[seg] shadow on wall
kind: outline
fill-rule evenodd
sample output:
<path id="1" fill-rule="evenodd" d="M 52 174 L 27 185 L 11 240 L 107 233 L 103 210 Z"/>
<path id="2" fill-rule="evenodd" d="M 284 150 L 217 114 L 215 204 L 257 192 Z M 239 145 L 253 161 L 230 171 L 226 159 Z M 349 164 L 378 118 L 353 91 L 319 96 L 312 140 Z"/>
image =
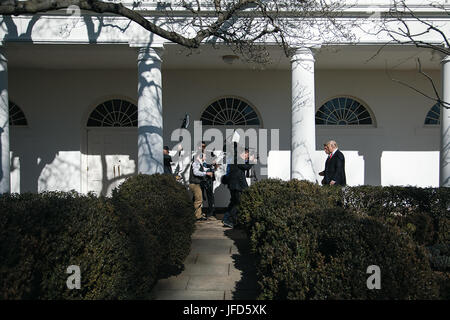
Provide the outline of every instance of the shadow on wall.
<path id="1" fill-rule="evenodd" d="M 54 38 L 59 38 L 63 39 L 69 37 L 71 32 L 78 26 L 81 25 L 81 19 L 86 27 L 89 43 L 97 43 L 99 38 L 101 35 L 103 28 L 108 27 L 118 29 L 120 32 L 125 33 L 131 25 L 131 19 L 126 26 L 122 27 L 112 23 L 105 23 L 105 17 L 101 16 L 95 18 L 96 21 L 98 21 L 98 25 L 94 22 L 94 17 L 90 16 L 75 16 L 76 12 L 71 12 L 72 16 L 68 15 L 68 19 L 59 25 L 45 26 L 39 25 L 39 29 L 45 28 L 49 29 Z M 19 35 L 17 26 L 11 16 L 3 16 L 0 25 L 6 32 L 4 40 L 8 41 L 27 40 L 31 41 L 33 32 L 37 23 L 41 17 L 37 15 L 33 15 L 28 24 L 25 32 Z"/>
<path id="2" fill-rule="evenodd" d="M 42 190 L 46 190 L 45 185 L 49 186 L 46 180 L 47 179 L 40 177 L 46 167 L 52 164 L 55 159 L 58 155 L 58 152 L 48 153 L 42 152 L 38 153 L 34 152 L 33 148 L 27 149 L 21 149 L 11 148 L 11 192 L 21 192 L 19 193 L 29 192 L 36 193 Z M 62 182 L 62 185 L 68 176 L 67 172 L 60 172 L 60 176 L 65 178 Z M 47 177 L 49 177 L 50 172 L 47 171 Z"/>
<path id="3" fill-rule="evenodd" d="M 34 193 L 46 191 L 61 191 L 80 190 L 80 168 L 79 163 L 80 155 L 79 151 L 58 151 L 44 154 L 43 152 L 37 154 L 29 150 L 11 151 L 11 192 L 16 193 L 30 192 Z M 127 178 L 137 174 L 137 166 L 131 166 L 134 170 L 131 172 L 122 173 L 116 166 L 116 175 L 112 174 L 114 170 L 108 155 L 95 155 L 98 159 L 100 171 L 100 176 L 94 177 L 91 183 L 89 191 L 93 191 L 99 195 L 109 195 L 112 190 Z M 137 159 L 130 157 L 130 162 L 137 163 Z M 99 183 L 94 183 L 97 178 Z"/>
<path id="4" fill-rule="evenodd" d="M 138 29 L 134 28 L 131 20 L 126 20 L 126 24 L 120 23 L 124 20 L 120 18 L 117 20 L 110 16 L 106 17 L 101 15 L 87 15 L 81 14 L 80 10 L 75 10 L 76 6 L 72 6 L 64 11 L 68 19 L 52 19 L 44 20 L 49 23 L 43 26 L 40 15 L 33 15 L 28 24 L 25 32 L 19 34 L 18 27 L 11 16 L 2 16 L 0 20 L 0 26 L 5 32 L 4 41 L 16 41 L 21 40 L 32 41 L 43 35 L 38 33 L 45 33 L 44 38 L 63 41 L 69 39 L 72 33 L 78 32 L 84 36 L 86 33 L 88 42 L 92 44 L 98 43 L 105 28 L 116 29 L 119 34 L 132 33 L 130 37 L 133 39 L 137 37 L 137 41 L 143 43 L 153 43 L 155 35 L 137 25 Z M 166 26 L 171 24 L 171 20 L 163 16 L 152 17 L 152 22 L 162 27 Z M 189 18 L 177 18 L 178 23 L 189 22 Z M 85 28 L 85 30 L 78 30 L 81 28 Z"/>
<path id="5" fill-rule="evenodd" d="M 423 187 L 437 187 L 439 183 L 439 151 L 380 151 L 376 157 L 371 155 L 370 160 L 356 151 L 349 151 L 343 150 L 346 160 L 346 172 L 348 185 L 359 185 L 363 184 L 376 185 L 413 185 Z M 80 155 L 79 151 L 59 151 L 41 150 L 37 153 L 35 148 L 12 148 L 11 155 L 11 192 L 40 192 L 50 190 L 70 191 L 74 189 L 81 190 L 80 180 L 81 170 L 79 164 Z M 128 177 L 137 174 L 137 157 L 128 155 L 115 155 L 91 154 L 88 156 L 98 164 L 96 170 L 91 166 L 88 178 L 89 191 L 93 191 L 100 195 L 110 195 L 111 191 Z M 225 207 L 228 203 L 229 193 L 227 188 L 221 184 L 215 191 L 216 205 Z M 317 150 L 313 160 L 316 173 L 322 171 L 324 167 L 326 156 L 323 152 Z M 117 157 L 121 157 L 123 166 L 118 170 L 117 163 Z M 316 180 L 320 181 L 322 177 L 318 176 Z"/>
<path id="6" fill-rule="evenodd" d="M 78 188 L 73 183 L 73 177 L 75 173 L 79 172 L 79 167 L 78 163 L 70 160 L 64 153 L 75 153 L 73 152 L 56 151 L 46 152 L 43 150 L 40 152 L 35 152 L 35 148 L 11 148 L 11 192 L 21 192 L 19 193 L 30 192 L 35 193 L 48 190 L 60 190 L 67 191 Z"/>
<path id="7" fill-rule="evenodd" d="M 115 155 L 93 154 L 89 154 L 88 157 L 95 157 L 95 161 L 99 167 L 100 171 L 94 171 L 92 167 L 88 170 L 88 192 L 92 191 L 99 195 L 106 196 L 110 196 L 113 189 L 118 186 L 128 178 L 137 174 L 137 157 L 128 155 Z M 119 168 L 120 161 L 117 160 L 118 157 L 127 158 L 128 165 L 124 160 L 122 169 Z M 89 165 L 93 165 L 92 161 Z"/>

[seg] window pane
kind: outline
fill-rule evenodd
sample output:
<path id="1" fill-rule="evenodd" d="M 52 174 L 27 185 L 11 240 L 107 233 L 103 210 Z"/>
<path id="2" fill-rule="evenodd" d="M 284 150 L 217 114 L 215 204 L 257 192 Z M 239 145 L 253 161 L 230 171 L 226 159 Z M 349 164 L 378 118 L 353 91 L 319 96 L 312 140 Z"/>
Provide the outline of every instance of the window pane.
<path id="1" fill-rule="evenodd" d="M 440 123 L 440 105 L 439 103 L 435 103 L 437 104 L 433 105 L 427 114 L 425 120 L 425 125 L 439 125 Z"/>
<path id="2" fill-rule="evenodd" d="M 201 117 L 201 121 L 206 125 L 241 125 L 245 126 L 246 124 L 251 125 L 259 125 L 260 123 L 259 117 L 252 107 L 243 101 L 235 98 L 224 98 L 214 102 L 206 108 Z"/>
<path id="3" fill-rule="evenodd" d="M 373 124 L 370 114 L 366 107 L 365 107 L 355 100 L 347 97 L 339 97 L 328 101 L 319 108 L 316 113 L 316 125 L 355 125 L 362 124 L 364 125 Z"/>
<path id="4" fill-rule="evenodd" d="M 138 114 L 137 113 L 137 106 L 127 101 L 116 99 L 104 102 L 95 108 L 91 113 L 87 123 L 88 127 L 133 127 L 137 127 Z"/>
<path id="5" fill-rule="evenodd" d="M 12 126 L 27 126 L 28 124 L 25 115 L 20 107 L 18 106 L 14 103 L 10 101 L 9 102 L 9 125 Z"/>

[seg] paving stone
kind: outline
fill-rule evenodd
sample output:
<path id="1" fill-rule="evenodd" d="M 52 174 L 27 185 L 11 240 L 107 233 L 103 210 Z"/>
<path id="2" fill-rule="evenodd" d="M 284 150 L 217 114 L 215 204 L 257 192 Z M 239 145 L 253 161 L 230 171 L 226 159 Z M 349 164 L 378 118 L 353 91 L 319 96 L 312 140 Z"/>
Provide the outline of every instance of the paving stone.
<path id="1" fill-rule="evenodd" d="M 215 221 L 214 223 L 205 222 L 202 224 L 196 224 L 196 228 L 195 231 L 209 229 L 225 231 L 228 229 L 224 228 L 223 224 L 224 223 Z"/>
<path id="2" fill-rule="evenodd" d="M 231 290 L 235 287 L 237 280 L 229 276 L 191 276 L 188 283 L 187 290 L 199 290 L 203 291 L 214 290 L 214 291 L 219 290 Z"/>
<path id="3" fill-rule="evenodd" d="M 224 233 L 224 232 L 220 230 L 208 229 L 203 229 L 205 230 L 200 230 L 196 232 L 192 235 L 192 239 L 229 239 Z"/>
<path id="4" fill-rule="evenodd" d="M 231 264 L 235 261 L 234 260 L 229 254 L 209 254 L 201 253 L 197 255 L 197 258 L 196 263 L 207 263 L 212 265 L 219 264 L 227 264 L 225 265 Z"/>
<path id="5" fill-rule="evenodd" d="M 225 295 L 224 300 L 256 300 L 258 296 L 258 292 L 254 290 L 240 290 L 236 291 L 229 290 L 225 291 Z"/>
<path id="6" fill-rule="evenodd" d="M 207 291 L 202 291 L 180 290 L 162 290 L 155 293 L 155 299 L 158 300 L 223 300 L 225 295 L 225 291 L 223 290 L 215 291 L 211 290 Z"/>
<path id="7" fill-rule="evenodd" d="M 192 264 L 196 263 L 196 262 L 198 258 L 198 253 L 190 253 L 186 259 L 184 263 L 185 265 L 188 264 Z"/>
<path id="8" fill-rule="evenodd" d="M 199 263 L 195 263 L 197 264 L 193 264 L 185 265 L 185 269 L 183 272 L 184 275 L 197 275 L 208 276 L 206 275 L 213 276 L 218 275 L 227 276 L 229 271 L 229 265 L 227 264 L 219 264 Z"/>
<path id="9" fill-rule="evenodd" d="M 228 239 L 193 239 L 191 246 L 191 254 L 200 253 L 223 254 L 230 254 L 232 245 L 233 245 L 233 241 Z"/>
<path id="10" fill-rule="evenodd" d="M 154 290 L 158 291 L 163 290 L 182 290 L 186 289 L 189 280 L 189 276 L 183 275 L 178 275 L 180 276 L 175 276 L 165 279 L 160 279 L 157 283 L 154 288 Z"/>
<path id="11" fill-rule="evenodd" d="M 222 222 L 213 222 L 215 223 L 207 224 L 207 223 L 200 225 L 196 225 L 195 233 L 196 232 L 200 230 L 205 230 L 209 229 L 210 230 L 227 231 L 228 229 L 223 226 Z"/>
<path id="12" fill-rule="evenodd" d="M 152 293 L 153 299 L 168 300 L 203 300 L 242 299 L 251 300 L 256 299 L 258 291 L 254 258 L 251 254 L 249 244 L 244 230 L 224 228 L 221 220 L 196 222 L 196 229 L 193 235 L 190 253 L 184 263 L 185 269 L 180 275 L 159 280 Z"/>
<path id="13" fill-rule="evenodd" d="M 220 236 L 229 239 L 229 238 L 225 233 L 226 229 L 225 231 L 222 227 L 218 228 L 220 227 L 211 228 L 207 228 L 197 229 L 193 234 L 193 236 L 210 235 Z"/>
<path id="14" fill-rule="evenodd" d="M 224 296 L 224 300 L 233 300 L 232 293 L 232 291 L 230 290 L 226 290 Z"/>

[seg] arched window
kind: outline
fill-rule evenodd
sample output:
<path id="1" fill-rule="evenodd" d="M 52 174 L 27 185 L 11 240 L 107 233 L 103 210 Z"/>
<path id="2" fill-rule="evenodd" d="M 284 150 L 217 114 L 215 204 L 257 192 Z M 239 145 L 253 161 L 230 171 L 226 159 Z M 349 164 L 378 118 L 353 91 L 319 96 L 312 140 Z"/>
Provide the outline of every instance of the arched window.
<path id="1" fill-rule="evenodd" d="M 86 125 L 89 127 L 137 127 L 138 111 L 137 106 L 127 101 L 118 99 L 114 99 L 102 103 L 95 108 L 90 115 Z"/>
<path id="2" fill-rule="evenodd" d="M 27 120 L 24 113 L 23 112 L 20 107 L 13 102 L 9 100 L 9 125 L 12 126 L 26 126 L 28 125 Z"/>
<path id="3" fill-rule="evenodd" d="M 433 105 L 427 114 L 425 120 L 424 124 L 427 125 L 439 125 L 440 123 L 440 105 L 441 104 L 437 103 Z"/>
<path id="4" fill-rule="evenodd" d="M 258 125 L 261 123 L 258 115 L 254 109 L 248 103 L 237 98 L 227 97 L 215 101 L 208 106 L 201 115 L 201 120 L 203 125 L 214 125 L 235 126 Z"/>
<path id="5" fill-rule="evenodd" d="M 316 125 L 340 125 L 344 126 L 349 125 L 374 125 L 374 121 L 368 108 L 361 103 L 350 97 L 338 97 L 328 101 L 320 107 L 316 113 Z"/>

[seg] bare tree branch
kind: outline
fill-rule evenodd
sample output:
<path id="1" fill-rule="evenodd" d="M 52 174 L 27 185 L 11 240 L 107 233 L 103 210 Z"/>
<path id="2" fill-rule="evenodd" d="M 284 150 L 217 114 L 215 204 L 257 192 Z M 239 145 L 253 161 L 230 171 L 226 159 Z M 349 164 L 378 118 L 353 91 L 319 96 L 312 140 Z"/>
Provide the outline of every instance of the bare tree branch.
<path id="1" fill-rule="evenodd" d="M 445 109 L 450 109 L 450 105 L 449 103 L 442 100 L 433 80 L 432 77 L 425 73 L 422 69 L 422 65 L 419 58 L 418 60 L 417 58 L 418 66 L 418 70 L 419 74 L 423 75 L 430 83 L 432 87 L 434 92 L 434 96 L 429 95 L 420 90 L 408 83 L 398 79 L 392 77 L 389 73 L 387 68 L 385 68 L 386 73 L 392 81 L 400 84 L 410 89 L 431 100 L 442 105 Z"/>
<path id="2" fill-rule="evenodd" d="M 351 27 L 347 21 L 342 22 L 337 19 L 341 13 L 344 1 L 340 0 L 333 1 L 319 0 L 276 0 L 272 1 L 258 0 L 211 0 L 207 1 L 195 0 L 184 0 L 172 1 L 173 9 L 170 5 L 148 12 L 139 9 L 139 5 L 128 8 L 121 3 L 96 0 L 0 0 L 0 15 L 34 15 L 67 8 L 71 6 L 77 6 L 82 10 L 100 14 L 121 16 L 126 18 L 158 36 L 187 48 L 196 49 L 204 42 L 213 42 L 216 38 L 237 52 L 246 53 L 248 59 L 262 62 L 265 55 L 261 49 L 265 43 L 278 44 L 288 57 L 291 52 L 291 47 L 301 45 L 301 43 L 313 41 L 333 42 L 334 37 L 351 37 Z M 153 19 L 157 16 L 164 18 L 158 19 Z"/>
<path id="3" fill-rule="evenodd" d="M 421 49 L 429 49 L 435 52 L 438 52 L 444 55 L 450 55 L 450 42 L 446 33 L 438 26 L 430 20 L 421 16 L 415 11 L 408 6 L 405 0 L 393 0 L 393 4 L 389 11 L 381 21 L 377 34 L 385 33 L 391 40 L 382 46 L 368 61 L 375 58 L 384 49 L 390 44 L 411 45 Z M 391 80 L 404 86 L 427 98 L 436 102 L 446 108 L 450 108 L 450 103 L 442 100 L 438 90 L 432 77 L 423 71 L 421 60 L 417 58 L 418 73 L 427 79 L 433 89 L 434 95 L 430 95 L 407 82 L 395 78 L 390 75 L 386 66 L 386 72 Z M 430 3 L 429 8 L 435 8 L 438 13 L 448 16 L 449 12 L 446 6 L 442 4 L 434 4 Z M 432 42 L 425 37 L 431 35 L 442 39 L 442 43 Z"/>

